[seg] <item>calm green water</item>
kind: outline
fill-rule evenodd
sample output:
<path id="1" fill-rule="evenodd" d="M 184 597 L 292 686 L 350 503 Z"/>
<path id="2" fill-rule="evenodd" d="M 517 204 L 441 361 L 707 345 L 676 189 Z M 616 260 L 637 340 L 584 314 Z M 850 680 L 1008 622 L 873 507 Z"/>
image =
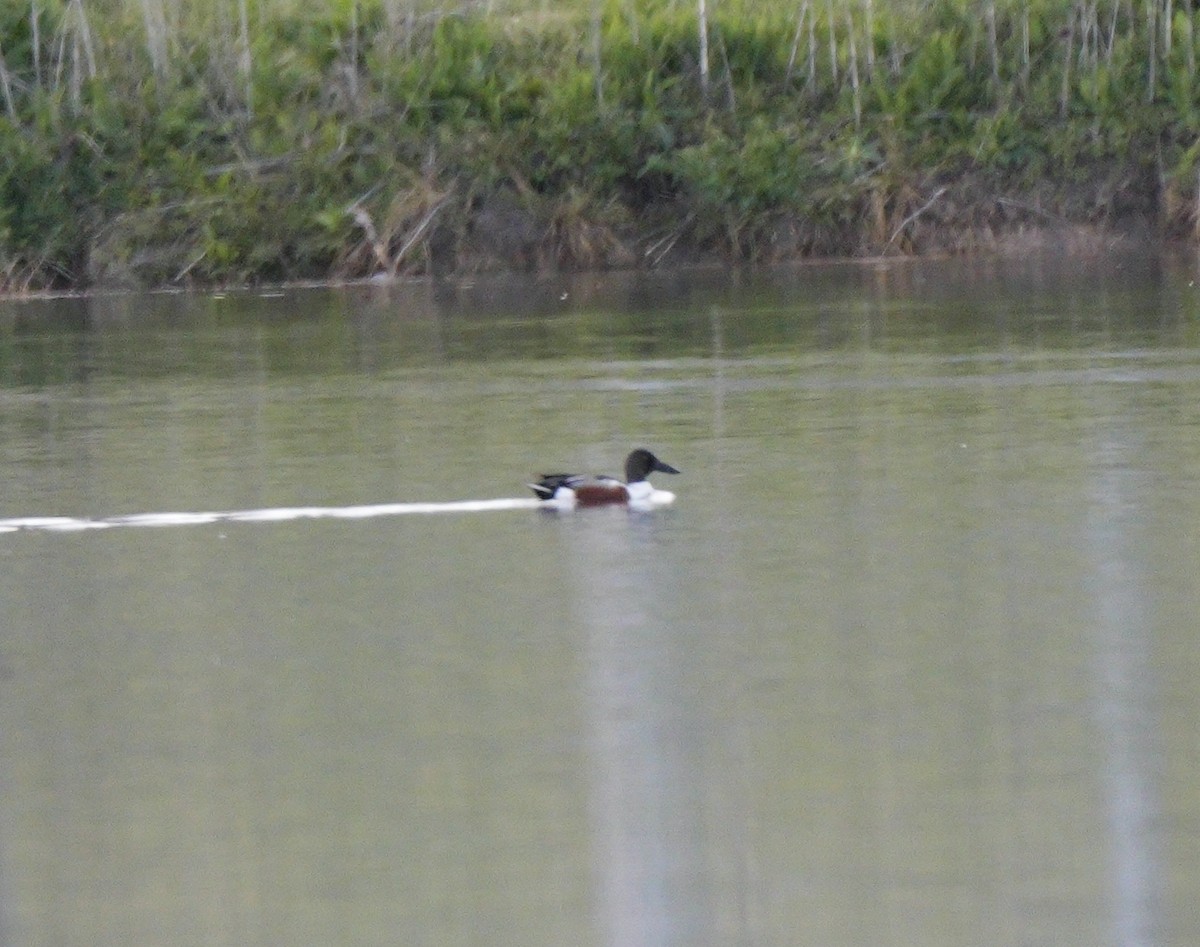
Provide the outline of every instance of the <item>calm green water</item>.
<path id="1" fill-rule="evenodd" d="M 1052 263 L 945 262 L 546 280 L 215 296 L 149 296 L 0 303 L 0 521 L 54 516 L 94 525 L 126 514 L 319 508 L 520 497 L 531 474 L 562 467 L 617 472 L 628 448 L 645 443 L 681 469 L 674 508 L 647 516 L 612 509 L 560 516 L 526 509 L 58 531 L 25 527 L 0 534 L 0 943 L 16 946 L 125 945 L 896 945 L 1194 945 L 1200 941 L 1200 298 L 1196 261 L 1115 258 Z"/>

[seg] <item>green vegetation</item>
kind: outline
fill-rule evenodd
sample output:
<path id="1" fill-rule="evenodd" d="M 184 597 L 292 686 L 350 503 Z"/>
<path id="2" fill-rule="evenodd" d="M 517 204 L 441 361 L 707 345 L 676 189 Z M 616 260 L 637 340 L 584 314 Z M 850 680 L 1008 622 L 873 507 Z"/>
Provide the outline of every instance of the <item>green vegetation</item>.
<path id="1" fill-rule="evenodd" d="M 1200 118 L 1193 0 L 706 0 L 521 0 L 449 3 L 445 0 L 29 0 L 0 6 L 0 286 L 16 289 L 112 282 L 132 285 L 283 280 L 493 266 L 657 265 L 704 252 L 757 261 L 827 253 L 906 252 L 986 241 L 994 232 L 1050 221 L 1155 229 L 1164 235 L 1195 237 L 1200 199 Z"/>

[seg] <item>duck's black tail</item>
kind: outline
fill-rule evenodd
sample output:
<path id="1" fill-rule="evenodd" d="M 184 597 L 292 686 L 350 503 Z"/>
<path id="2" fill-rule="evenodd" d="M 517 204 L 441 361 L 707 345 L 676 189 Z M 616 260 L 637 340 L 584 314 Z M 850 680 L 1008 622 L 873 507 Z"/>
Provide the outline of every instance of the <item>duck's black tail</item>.
<path id="1" fill-rule="evenodd" d="M 557 474 L 543 474 L 539 482 L 527 484 L 541 500 L 549 500 L 553 499 L 558 489 L 573 479 L 573 475 L 559 473 Z"/>

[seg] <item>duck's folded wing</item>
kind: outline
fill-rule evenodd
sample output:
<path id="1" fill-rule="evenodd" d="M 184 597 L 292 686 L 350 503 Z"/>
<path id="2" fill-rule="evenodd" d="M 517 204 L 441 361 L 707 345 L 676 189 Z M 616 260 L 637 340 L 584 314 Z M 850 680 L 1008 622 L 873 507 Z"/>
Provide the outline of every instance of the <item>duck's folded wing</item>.
<path id="1" fill-rule="evenodd" d="M 567 487 L 574 489 L 575 485 L 586 479 L 579 475 L 563 473 L 553 473 L 551 474 L 542 474 L 538 482 L 527 484 L 541 499 L 552 499 L 560 488 Z"/>

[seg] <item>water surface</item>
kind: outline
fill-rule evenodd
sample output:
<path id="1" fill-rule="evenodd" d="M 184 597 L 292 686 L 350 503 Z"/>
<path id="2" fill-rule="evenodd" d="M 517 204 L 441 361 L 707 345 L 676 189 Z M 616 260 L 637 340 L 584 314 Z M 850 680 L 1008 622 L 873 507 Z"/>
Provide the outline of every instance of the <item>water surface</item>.
<path id="1" fill-rule="evenodd" d="M 1095 260 L 885 263 L 742 273 L 716 271 L 214 295 L 124 296 L 0 303 L 0 521 L 24 523 L 0 538 L 0 937 L 10 945 L 176 944 L 851 945 L 1188 945 L 1200 942 L 1199 597 L 1200 307 L 1194 261 L 1115 257 Z M 682 469 L 674 508 L 646 516 L 613 509 L 568 515 L 458 504 L 525 497 L 524 481 L 547 468 L 618 472 L 625 451 L 641 443 Z M 147 528 L 143 514 L 222 514 Z M 108 527 L 63 531 L 29 522 L 44 517 Z"/>

